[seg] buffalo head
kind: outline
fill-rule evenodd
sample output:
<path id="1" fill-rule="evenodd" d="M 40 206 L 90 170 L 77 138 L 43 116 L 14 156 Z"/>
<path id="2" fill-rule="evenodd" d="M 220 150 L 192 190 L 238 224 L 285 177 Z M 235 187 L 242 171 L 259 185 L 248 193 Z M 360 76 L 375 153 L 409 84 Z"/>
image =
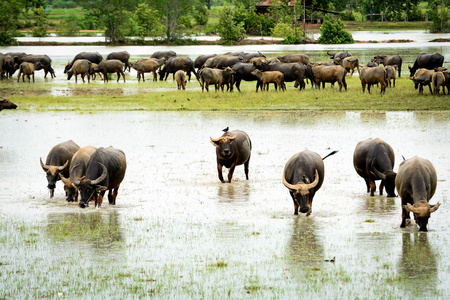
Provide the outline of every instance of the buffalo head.
<path id="1" fill-rule="evenodd" d="M 391 170 L 384 171 L 383 173 L 376 169 L 375 164 L 375 160 L 373 160 L 371 166 L 371 173 L 380 179 L 384 181 L 384 183 L 386 191 L 388 197 L 396 197 L 395 190 L 395 180 L 397 173 Z"/>
<path id="2" fill-rule="evenodd" d="M 92 199 L 96 200 L 99 192 L 104 191 L 108 189 L 107 187 L 100 184 L 106 179 L 107 173 L 107 168 L 103 164 L 99 163 L 102 168 L 102 174 L 98 178 L 94 180 L 86 179 L 85 176 L 78 178 L 73 178 L 73 184 L 78 188 L 80 195 L 80 202 L 79 204 L 81 208 L 89 207 L 88 202 Z"/>
<path id="3" fill-rule="evenodd" d="M 56 180 L 57 182 L 60 178 L 60 173 L 69 165 L 69 161 L 65 161 L 67 162 L 62 166 L 58 166 L 44 165 L 41 158 L 40 158 L 40 162 L 41 166 L 46 173 L 47 175 L 48 184 L 47 188 L 48 187 L 50 191 L 50 197 L 52 198 L 54 195 L 54 190 L 56 186 Z"/>
<path id="4" fill-rule="evenodd" d="M 232 135 L 234 136 L 221 136 L 220 138 L 214 139 L 210 138 L 213 145 L 219 149 L 220 156 L 223 158 L 231 158 L 233 155 L 231 144 L 233 143 L 236 137 L 236 135 Z"/>
<path id="5" fill-rule="evenodd" d="M 316 169 L 315 174 L 315 179 L 311 184 L 308 177 L 304 175 L 303 177 L 303 181 L 296 184 L 292 184 L 288 183 L 285 177 L 285 175 L 283 172 L 283 184 L 287 187 L 297 203 L 300 207 L 300 212 L 305 213 L 309 212 L 310 208 L 308 205 L 308 201 L 310 192 L 309 191 L 317 186 L 319 179 L 318 171 Z"/>
<path id="6" fill-rule="evenodd" d="M 60 175 L 61 181 L 62 181 L 64 185 L 64 189 L 66 194 L 66 201 L 69 202 L 73 202 L 77 200 L 78 193 L 78 189 L 76 187 L 72 182 L 70 178 L 65 178 L 61 173 Z"/>
<path id="7" fill-rule="evenodd" d="M 408 212 L 413 212 L 416 224 L 419 226 L 419 231 L 425 231 L 426 233 L 427 229 L 428 220 L 430 217 L 431 213 L 435 212 L 439 207 L 441 205 L 438 203 L 434 205 L 429 205 L 429 203 L 425 200 L 420 200 L 417 204 L 411 205 L 409 202 L 408 204 L 403 206 L 406 210 Z"/>

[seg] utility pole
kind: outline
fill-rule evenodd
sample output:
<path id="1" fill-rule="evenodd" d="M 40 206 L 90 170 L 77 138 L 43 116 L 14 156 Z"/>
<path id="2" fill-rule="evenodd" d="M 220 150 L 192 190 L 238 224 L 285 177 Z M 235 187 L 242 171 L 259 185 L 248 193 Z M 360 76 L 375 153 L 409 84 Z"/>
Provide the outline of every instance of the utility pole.
<path id="1" fill-rule="evenodd" d="M 306 38 L 306 9 L 305 0 L 303 0 L 303 37 Z"/>

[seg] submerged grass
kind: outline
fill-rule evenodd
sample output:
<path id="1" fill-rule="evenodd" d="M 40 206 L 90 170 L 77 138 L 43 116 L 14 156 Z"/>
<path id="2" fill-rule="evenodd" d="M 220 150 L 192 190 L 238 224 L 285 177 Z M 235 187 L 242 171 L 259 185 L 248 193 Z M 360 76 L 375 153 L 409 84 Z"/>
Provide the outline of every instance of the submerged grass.
<path id="1" fill-rule="evenodd" d="M 19 105 L 19 109 L 34 111 L 82 111 L 86 112 L 107 111 L 131 111 L 136 110 L 159 111 L 175 111 L 184 110 L 193 111 L 292 110 L 439 110 L 450 110 L 449 95 L 432 96 L 427 87 L 421 96 L 407 77 L 397 78 L 396 87 L 387 88 L 385 95 L 380 95 L 380 88 L 373 86 L 371 94 L 362 92 L 360 81 L 357 76 L 347 77 L 348 91 L 339 92 L 337 84 L 333 87 L 327 84 L 325 89 L 312 89 L 310 85 L 302 91 L 293 88 L 293 83 L 288 83 L 288 88 L 286 92 L 276 92 L 272 86 L 269 92 L 255 92 L 255 82 L 241 82 L 241 93 L 236 90 L 232 93 L 211 91 L 202 93 L 198 83 L 195 79 L 188 83 L 188 91 L 177 91 L 173 81 L 160 82 L 149 81 L 138 83 L 132 80 L 117 83 L 113 81 L 105 84 L 99 81 L 89 84 L 75 84 L 39 82 L 33 84 L 10 82 L 0 87 L 0 93 Z"/>

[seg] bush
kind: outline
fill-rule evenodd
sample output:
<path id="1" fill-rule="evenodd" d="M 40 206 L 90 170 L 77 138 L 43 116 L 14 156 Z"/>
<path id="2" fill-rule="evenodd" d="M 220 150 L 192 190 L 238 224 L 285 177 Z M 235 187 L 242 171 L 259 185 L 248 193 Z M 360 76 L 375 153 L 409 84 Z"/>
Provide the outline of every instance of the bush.
<path id="1" fill-rule="evenodd" d="M 349 11 L 347 10 L 345 11 L 340 15 L 343 21 L 355 21 L 355 14 L 354 16 L 353 11 Z"/>
<path id="2" fill-rule="evenodd" d="M 74 15 L 70 15 L 67 19 L 64 20 L 56 27 L 56 31 L 59 36 L 78 36 L 79 34 L 80 29 L 78 25 L 78 18 Z"/>
<path id="3" fill-rule="evenodd" d="M 231 8 L 224 5 L 221 11 L 220 9 L 219 15 L 218 32 L 222 42 L 226 44 L 230 44 L 234 42 L 242 40 L 246 37 L 244 28 L 242 23 L 238 23 L 234 21 L 233 17 L 233 13 Z"/>
<path id="4" fill-rule="evenodd" d="M 282 43 L 285 44 L 300 44 L 301 42 L 300 38 L 296 37 L 292 35 L 288 35 L 287 37 L 283 39 Z"/>
<path id="5" fill-rule="evenodd" d="M 7 32 L 1 31 L 0 32 L 0 46 L 6 46 L 11 45 L 16 42 L 16 40 L 13 35 Z"/>
<path id="6" fill-rule="evenodd" d="M 295 34 L 294 30 L 291 25 L 290 25 L 283 23 L 278 23 L 271 31 L 271 36 L 274 37 L 278 37 L 282 38 L 290 36 L 294 36 Z"/>
<path id="7" fill-rule="evenodd" d="M 430 32 L 435 33 L 445 33 L 450 32 L 450 25 L 448 11 L 444 9 L 443 20 L 443 26 L 441 29 L 441 16 L 440 11 L 438 12 L 437 10 L 433 10 L 428 12 L 432 22 L 430 29 Z"/>
<path id="8" fill-rule="evenodd" d="M 76 5 L 75 1 L 68 1 L 60 0 L 56 0 L 52 2 L 52 7 L 55 8 L 73 8 L 77 7 L 77 3 Z"/>
<path id="9" fill-rule="evenodd" d="M 199 5 L 195 7 L 194 11 L 193 16 L 195 20 L 197 25 L 201 25 L 202 26 L 207 24 L 209 16 L 209 13 L 205 5 Z"/>
<path id="10" fill-rule="evenodd" d="M 321 35 L 318 40 L 320 44 L 347 44 L 354 43 L 353 37 L 350 32 L 344 30 L 344 26 L 343 22 L 339 19 L 335 23 L 333 17 L 329 16 L 324 17 L 324 22 L 321 28 Z"/>

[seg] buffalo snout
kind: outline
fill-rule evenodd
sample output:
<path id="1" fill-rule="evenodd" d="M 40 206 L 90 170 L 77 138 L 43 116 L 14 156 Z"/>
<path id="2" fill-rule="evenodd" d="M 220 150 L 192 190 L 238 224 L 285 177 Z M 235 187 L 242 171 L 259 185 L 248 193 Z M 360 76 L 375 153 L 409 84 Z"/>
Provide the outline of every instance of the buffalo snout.
<path id="1" fill-rule="evenodd" d="M 54 182 L 50 182 L 47 187 L 50 189 L 55 189 L 56 188 L 56 184 Z"/>
<path id="2" fill-rule="evenodd" d="M 82 202 L 80 202 L 79 205 L 82 209 L 83 208 L 89 207 L 88 203 Z"/>

